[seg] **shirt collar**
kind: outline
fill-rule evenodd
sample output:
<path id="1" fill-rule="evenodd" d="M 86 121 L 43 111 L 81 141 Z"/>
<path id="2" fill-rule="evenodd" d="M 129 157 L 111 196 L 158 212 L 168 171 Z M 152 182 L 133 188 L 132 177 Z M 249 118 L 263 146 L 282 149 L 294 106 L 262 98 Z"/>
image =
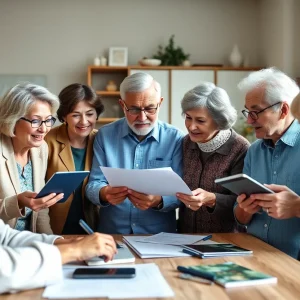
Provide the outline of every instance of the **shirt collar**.
<path id="1" fill-rule="evenodd" d="M 287 130 L 281 137 L 277 143 L 280 141 L 281 141 L 287 145 L 293 147 L 295 144 L 297 140 L 298 136 L 300 132 L 300 125 L 298 121 L 296 120 L 294 120 L 291 124 Z M 269 147 L 273 145 L 270 139 L 264 139 L 264 145 Z"/>
<path id="2" fill-rule="evenodd" d="M 121 131 L 120 133 L 122 138 L 123 138 L 129 135 L 132 135 L 136 137 L 136 136 L 133 132 L 128 125 L 126 118 L 124 116 L 123 121 L 123 123 L 121 127 Z M 159 122 L 158 120 L 155 126 L 149 134 L 147 135 L 146 139 L 153 138 L 158 142 L 159 142 Z"/>
<path id="3" fill-rule="evenodd" d="M 235 131 L 232 128 L 231 131 L 231 135 L 229 139 L 220 147 L 213 152 L 215 152 L 224 155 L 228 155 L 230 152 L 232 148 L 236 135 Z M 198 143 L 192 142 L 190 146 L 191 149 L 198 149 L 200 150 L 197 144 Z"/>

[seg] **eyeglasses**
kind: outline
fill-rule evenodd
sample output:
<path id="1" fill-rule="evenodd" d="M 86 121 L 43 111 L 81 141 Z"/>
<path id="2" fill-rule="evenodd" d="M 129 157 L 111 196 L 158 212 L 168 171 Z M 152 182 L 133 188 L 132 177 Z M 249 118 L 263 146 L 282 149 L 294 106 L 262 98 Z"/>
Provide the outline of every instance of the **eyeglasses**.
<path id="1" fill-rule="evenodd" d="M 31 127 L 34 128 L 39 128 L 44 122 L 47 128 L 48 127 L 52 127 L 54 124 L 56 120 L 56 118 L 52 117 L 49 119 L 47 119 L 43 121 L 39 119 L 36 119 L 30 120 L 23 117 L 20 118 L 20 119 L 28 122 L 31 123 Z"/>
<path id="2" fill-rule="evenodd" d="M 242 113 L 247 119 L 249 115 L 250 116 L 252 120 L 256 120 L 260 117 L 257 115 L 268 109 L 272 107 L 281 103 L 282 102 L 278 102 L 265 108 L 259 111 L 254 111 L 242 110 Z"/>
<path id="3" fill-rule="evenodd" d="M 149 108 L 143 108 L 145 109 L 136 108 L 132 108 L 128 109 L 124 101 L 123 101 L 126 111 L 131 115 L 138 115 L 142 112 L 144 112 L 146 116 L 147 115 L 152 115 L 156 114 L 157 110 L 159 106 L 159 104 L 157 104 L 157 107 L 151 108 L 153 107 Z"/>

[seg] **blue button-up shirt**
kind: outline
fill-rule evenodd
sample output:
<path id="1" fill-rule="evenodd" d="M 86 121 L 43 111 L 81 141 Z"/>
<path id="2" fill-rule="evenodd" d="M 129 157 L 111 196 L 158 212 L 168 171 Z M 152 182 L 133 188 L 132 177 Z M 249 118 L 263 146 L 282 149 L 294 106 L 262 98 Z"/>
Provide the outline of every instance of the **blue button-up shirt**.
<path id="1" fill-rule="evenodd" d="M 99 192 L 101 188 L 105 187 L 108 183 L 99 166 L 130 169 L 146 169 L 167 167 L 171 167 L 178 175 L 182 176 L 182 147 L 183 133 L 179 131 L 174 127 L 168 124 L 159 121 L 151 132 L 140 142 L 128 126 L 125 118 L 102 127 L 96 135 L 94 143 L 94 155 L 91 173 L 89 179 L 86 189 L 86 195 L 91 202 L 97 205 L 101 204 L 99 200 Z M 152 234 L 162 232 L 176 232 L 176 225 L 175 208 L 179 207 L 179 202 L 176 197 L 168 196 L 163 196 L 163 208 L 159 211 L 154 209 L 140 210 L 133 205 L 127 197 L 120 205 L 102 205 L 99 214 L 99 218 L 98 231 L 105 233 L 116 234 L 128 234 L 132 233 L 137 234 Z"/>
<path id="2" fill-rule="evenodd" d="M 300 195 L 300 125 L 298 121 L 294 121 L 286 132 L 277 142 L 275 146 L 271 145 L 270 140 L 259 140 L 252 144 L 248 151 L 245 159 L 243 172 L 262 183 L 285 185 Z M 261 212 L 253 215 L 251 221 L 247 226 L 247 231 L 251 234 L 257 237 L 297 259 L 300 259 L 300 218 L 295 217 L 289 219 L 279 220 L 268 216 L 266 212 Z"/>

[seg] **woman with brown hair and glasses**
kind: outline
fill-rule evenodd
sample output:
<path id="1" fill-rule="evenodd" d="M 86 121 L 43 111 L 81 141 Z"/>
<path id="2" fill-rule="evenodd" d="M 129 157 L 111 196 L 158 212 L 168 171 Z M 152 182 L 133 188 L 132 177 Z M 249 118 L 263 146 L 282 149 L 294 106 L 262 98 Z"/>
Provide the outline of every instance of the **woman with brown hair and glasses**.
<path id="1" fill-rule="evenodd" d="M 47 164 L 48 147 L 44 140 L 45 136 L 54 124 L 55 120 L 53 115 L 56 111 L 59 104 L 58 98 L 43 87 L 29 83 L 22 83 L 15 86 L 9 90 L 3 98 L 0 98 L 0 211 L 0 218 L 11 227 L 21 231 L 26 230 L 42 233 L 52 233 L 49 222 L 48 207 L 54 204 L 64 197 L 62 193 L 57 195 L 52 193 L 42 198 L 35 198 L 44 185 L 44 181 Z"/>
<path id="2" fill-rule="evenodd" d="M 90 170 L 93 156 L 93 143 L 96 132 L 95 127 L 96 122 L 100 114 L 104 111 L 104 107 L 100 99 L 92 88 L 82 84 L 75 83 L 64 88 L 59 94 L 60 106 L 57 112 L 58 118 L 63 124 L 51 130 L 46 139 L 49 149 L 48 167 L 46 175 L 47 181 L 55 172 L 62 171 L 77 171 Z M 97 207 L 85 199 L 84 194 L 85 187 L 88 179 L 85 180 L 64 203 L 58 203 L 51 208 L 49 212 L 51 227 L 55 234 L 86 234 L 79 225 L 79 220 L 83 219 L 89 224 L 91 228 L 95 229 L 98 214 Z"/>

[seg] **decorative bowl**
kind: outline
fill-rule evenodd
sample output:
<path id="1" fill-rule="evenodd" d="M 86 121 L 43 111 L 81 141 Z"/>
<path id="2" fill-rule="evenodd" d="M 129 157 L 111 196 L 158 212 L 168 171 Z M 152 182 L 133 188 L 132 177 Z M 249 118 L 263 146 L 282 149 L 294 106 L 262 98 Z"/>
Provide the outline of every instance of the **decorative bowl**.
<path id="1" fill-rule="evenodd" d="M 161 60 L 157 59 L 152 59 L 146 58 L 148 59 L 142 59 L 139 61 L 140 65 L 145 66 L 159 66 L 161 64 Z"/>

